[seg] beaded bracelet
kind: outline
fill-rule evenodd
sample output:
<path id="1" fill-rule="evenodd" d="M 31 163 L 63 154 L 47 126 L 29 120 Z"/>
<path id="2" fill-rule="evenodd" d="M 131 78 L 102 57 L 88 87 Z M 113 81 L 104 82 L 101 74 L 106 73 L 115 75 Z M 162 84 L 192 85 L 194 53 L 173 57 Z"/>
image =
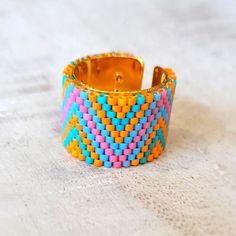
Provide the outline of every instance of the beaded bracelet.
<path id="1" fill-rule="evenodd" d="M 128 54 L 118 53 L 106 53 L 98 55 L 90 56 L 73 61 L 64 70 L 62 81 L 63 89 L 63 96 L 61 126 L 62 138 L 64 146 L 72 156 L 95 166 L 113 167 L 117 168 L 124 167 L 135 166 L 149 162 L 159 157 L 166 145 L 168 127 L 176 84 L 176 78 L 174 72 L 170 69 L 164 69 L 160 67 L 154 67 L 152 86 L 148 89 L 141 90 L 144 65 L 141 59 Z"/>

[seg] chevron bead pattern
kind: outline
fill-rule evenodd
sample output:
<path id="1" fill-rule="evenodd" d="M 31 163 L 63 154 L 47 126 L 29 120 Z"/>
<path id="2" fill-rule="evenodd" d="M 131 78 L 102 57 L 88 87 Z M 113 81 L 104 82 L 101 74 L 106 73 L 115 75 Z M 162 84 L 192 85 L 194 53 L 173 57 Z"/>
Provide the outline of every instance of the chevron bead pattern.
<path id="1" fill-rule="evenodd" d="M 66 67 L 62 80 L 63 90 L 63 95 L 61 125 L 61 130 L 63 145 L 72 156 L 87 163 L 98 167 L 103 166 L 108 168 L 112 167 L 116 168 L 134 166 L 152 161 L 160 156 L 166 145 L 167 136 L 172 104 L 176 85 L 175 75 L 170 69 L 166 69 L 167 77 L 164 86 L 154 88 L 151 90 L 143 90 L 137 93 L 121 93 L 107 92 L 107 93 L 90 90 L 83 85 L 79 86 L 72 82 L 71 78 L 74 62 Z"/>

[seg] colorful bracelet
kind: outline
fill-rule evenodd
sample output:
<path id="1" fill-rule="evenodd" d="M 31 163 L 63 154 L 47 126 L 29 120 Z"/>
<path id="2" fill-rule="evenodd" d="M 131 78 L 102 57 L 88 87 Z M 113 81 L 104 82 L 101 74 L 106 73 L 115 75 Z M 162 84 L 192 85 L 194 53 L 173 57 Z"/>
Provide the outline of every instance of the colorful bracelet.
<path id="1" fill-rule="evenodd" d="M 105 53 L 75 60 L 64 69 L 62 81 L 63 89 L 63 94 L 61 128 L 63 142 L 64 146 L 72 156 L 98 167 L 102 166 L 119 168 L 124 167 L 135 166 L 149 162 L 159 157 L 166 145 L 168 127 L 176 84 L 176 78 L 174 72 L 170 69 L 164 69 L 160 67 L 154 67 L 152 86 L 148 89 L 141 90 L 144 65 L 141 59 L 128 54 L 114 53 Z"/>

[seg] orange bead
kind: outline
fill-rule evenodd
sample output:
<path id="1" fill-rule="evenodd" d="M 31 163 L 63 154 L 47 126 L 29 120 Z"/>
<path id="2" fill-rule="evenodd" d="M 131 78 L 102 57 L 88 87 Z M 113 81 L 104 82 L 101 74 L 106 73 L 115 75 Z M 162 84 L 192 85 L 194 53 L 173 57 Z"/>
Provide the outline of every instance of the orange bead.
<path id="1" fill-rule="evenodd" d="M 122 108 L 121 106 L 115 105 L 116 106 L 112 106 L 112 110 L 115 112 L 121 112 Z"/>
<path id="2" fill-rule="evenodd" d="M 91 152 L 90 156 L 91 154 L 91 158 L 95 159 L 99 159 L 99 155 L 97 153 Z"/>
<path id="3" fill-rule="evenodd" d="M 122 112 L 124 112 L 125 113 L 130 111 L 130 106 L 123 106 L 122 108 Z"/>
<path id="4" fill-rule="evenodd" d="M 115 130 L 115 126 L 110 124 L 108 125 L 106 125 L 106 129 L 109 131 L 114 131 Z"/>
<path id="5" fill-rule="evenodd" d="M 138 166 L 139 164 L 139 159 L 134 159 L 136 160 L 132 160 L 131 163 L 132 166 Z"/>
<path id="6" fill-rule="evenodd" d="M 130 105 L 131 106 L 136 104 L 136 96 L 131 96 L 129 97 L 128 98 L 128 105 Z"/>
<path id="7" fill-rule="evenodd" d="M 130 124 L 133 124 L 134 125 L 138 123 L 138 118 L 136 117 L 130 119 Z"/>
<path id="8" fill-rule="evenodd" d="M 97 101 L 97 97 L 95 93 L 91 92 L 90 92 L 88 96 L 89 100 L 92 102 L 96 102 Z"/>
<path id="9" fill-rule="evenodd" d="M 125 127 L 126 132 L 127 131 L 129 131 L 133 130 L 134 126 L 135 125 L 129 124 L 128 123 Z"/>
<path id="10" fill-rule="evenodd" d="M 145 103 L 141 105 L 141 110 L 145 111 L 146 110 L 149 108 L 149 104 L 147 103 Z"/>
<path id="11" fill-rule="evenodd" d="M 137 159 L 141 159 L 144 155 L 144 154 L 145 153 L 141 152 L 137 154 Z"/>
<path id="12" fill-rule="evenodd" d="M 149 151 L 148 150 L 148 145 L 146 145 L 142 147 L 141 150 L 143 152 Z"/>
<path id="13" fill-rule="evenodd" d="M 110 118 L 104 117 L 106 118 L 103 118 L 101 119 L 103 124 L 108 125 L 110 124 Z"/>
<path id="14" fill-rule="evenodd" d="M 123 137 L 127 137 L 128 135 L 128 131 L 120 131 L 120 136 Z"/>
<path id="15" fill-rule="evenodd" d="M 136 113 L 136 117 L 140 118 L 144 117 L 144 112 L 145 111 L 141 110 L 137 112 Z"/>
<path id="16" fill-rule="evenodd" d="M 118 105 L 121 106 L 125 106 L 127 101 L 127 100 L 125 96 L 122 96 L 118 97 Z"/>
<path id="17" fill-rule="evenodd" d="M 111 131 L 111 136 L 114 137 L 119 137 L 119 131 L 113 130 L 115 131 Z"/>
<path id="18" fill-rule="evenodd" d="M 123 137 L 115 137 L 115 142 L 118 143 L 118 144 L 123 142 Z"/>
<path id="19" fill-rule="evenodd" d="M 96 159 L 94 161 L 94 166 L 99 167 L 101 167 L 103 164 L 104 163 L 100 160 Z"/>
<path id="20" fill-rule="evenodd" d="M 78 156 L 77 151 L 76 149 L 72 149 L 72 152 L 71 153 L 73 157 L 77 157 Z"/>
<path id="21" fill-rule="evenodd" d="M 151 141 L 150 137 L 147 141 L 146 139 L 145 145 L 147 145 L 151 144 L 152 139 Z"/>
<path id="22" fill-rule="evenodd" d="M 95 102 L 93 103 L 92 104 L 92 108 L 96 110 L 101 110 L 101 104 Z"/>
<path id="23" fill-rule="evenodd" d="M 105 118 L 106 116 L 106 112 L 103 110 L 97 110 L 97 116 L 100 118 Z"/>
<path id="24" fill-rule="evenodd" d="M 154 157 L 153 153 L 152 155 L 151 153 L 147 158 L 148 163 L 149 162 L 153 161 Z"/>
<path id="25" fill-rule="evenodd" d="M 81 154 L 79 154 L 78 157 L 79 160 L 84 161 L 85 160 L 85 156 Z"/>
<path id="26" fill-rule="evenodd" d="M 94 152 L 95 148 L 93 146 L 89 145 L 87 145 L 87 150 L 90 152 Z"/>
<path id="27" fill-rule="evenodd" d="M 153 102 L 153 94 L 149 93 L 147 93 L 146 96 L 146 102 L 149 103 Z"/>
<path id="28" fill-rule="evenodd" d="M 112 106 L 117 104 L 117 96 L 115 95 L 109 95 L 107 99 L 107 103 Z"/>
<path id="29" fill-rule="evenodd" d="M 125 113 L 123 112 L 117 112 L 117 118 L 121 119 L 125 118 Z"/>

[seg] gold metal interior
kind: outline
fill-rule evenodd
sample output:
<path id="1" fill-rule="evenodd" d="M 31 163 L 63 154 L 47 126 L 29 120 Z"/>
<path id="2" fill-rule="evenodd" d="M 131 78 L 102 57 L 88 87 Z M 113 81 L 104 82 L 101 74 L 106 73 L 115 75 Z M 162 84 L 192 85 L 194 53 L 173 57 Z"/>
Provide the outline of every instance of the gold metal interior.
<path id="1" fill-rule="evenodd" d="M 73 72 L 74 79 L 79 80 L 83 83 L 92 88 L 104 91 L 124 92 L 125 91 L 136 91 L 141 90 L 142 82 L 144 67 L 144 63 L 140 58 L 128 55 L 129 54 L 110 53 L 95 56 L 87 57 L 77 61 L 77 64 Z M 156 86 L 162 83 L 166 77 L 166 74 L 163 68 L 159 67 L 155 67 L 153 74 L 152 87 Z"/>

